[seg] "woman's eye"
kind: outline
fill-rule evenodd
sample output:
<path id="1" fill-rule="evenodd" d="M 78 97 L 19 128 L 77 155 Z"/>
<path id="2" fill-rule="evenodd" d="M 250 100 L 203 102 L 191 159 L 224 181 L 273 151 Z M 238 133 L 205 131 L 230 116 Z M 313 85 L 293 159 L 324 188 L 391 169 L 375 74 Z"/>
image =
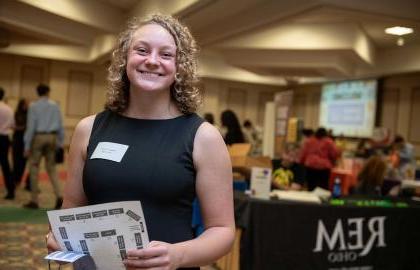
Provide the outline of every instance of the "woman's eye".
<path id="1" fill-rule="evenodd" d="M 147 54 L 147 50 L 144 48 L 139 48 L 135 50 L 140 54 L 143 55 Z"/>
<path id="2" fill-rule="evenodd" d="M 162 57 L 166 59 L 172 58 L 173 56 L 173 54 L 168 52 L 164 52 L 163 54 L 162 52 Z"/>

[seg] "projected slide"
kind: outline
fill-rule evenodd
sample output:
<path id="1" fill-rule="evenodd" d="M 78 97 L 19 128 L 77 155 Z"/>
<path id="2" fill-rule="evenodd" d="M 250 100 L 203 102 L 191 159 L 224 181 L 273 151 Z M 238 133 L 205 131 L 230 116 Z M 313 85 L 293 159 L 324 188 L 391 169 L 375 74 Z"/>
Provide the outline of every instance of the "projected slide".
<path id="1" fill-rule="evenodd" d="M 320 125 L 329 129 L 333 129 L 334 135 L 338 135 L 342 134 L 349 137 L 368 137 L 372 136 L 376 111 L 377 82 L 374 80 L 360 80 L 358 81 L 349 81 L 325 84 L 322 89 L 320 109 Z"/>

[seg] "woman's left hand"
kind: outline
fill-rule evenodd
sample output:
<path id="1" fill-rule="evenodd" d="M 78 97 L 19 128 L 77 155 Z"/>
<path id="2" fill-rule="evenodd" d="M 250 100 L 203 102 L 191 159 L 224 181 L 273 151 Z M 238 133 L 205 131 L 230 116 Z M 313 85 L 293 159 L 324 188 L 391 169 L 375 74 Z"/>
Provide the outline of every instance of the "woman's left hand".
<path id="1" fill-rule="evenodd" d="M 180 267 L 180 263 L 182 258 L 181 252 L 172 244 L 157 241 L 153 241 L 149 243 L 147 248 L 142 249 L 138 249 L 128 250 L 127 254 L 128 258 L 123 261 L 124 265 L 126 266 L 127 270 L 131 270 L 138 269 L 174 270 Z"/>

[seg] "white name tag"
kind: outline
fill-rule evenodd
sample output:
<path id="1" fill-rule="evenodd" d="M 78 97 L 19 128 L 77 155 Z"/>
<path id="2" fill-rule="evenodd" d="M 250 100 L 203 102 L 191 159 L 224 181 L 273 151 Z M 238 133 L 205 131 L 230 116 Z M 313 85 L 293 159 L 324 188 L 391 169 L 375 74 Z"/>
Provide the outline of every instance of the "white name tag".
<path id="1" fill-rule="evenodd" d="M 129 146 L 121 144 L 109 142 L 100 142 L 98 144 L 90 158 L 91 159 L 104 159 L 113 161 L 117 162 L 121 162 L 121 161 Z"/>

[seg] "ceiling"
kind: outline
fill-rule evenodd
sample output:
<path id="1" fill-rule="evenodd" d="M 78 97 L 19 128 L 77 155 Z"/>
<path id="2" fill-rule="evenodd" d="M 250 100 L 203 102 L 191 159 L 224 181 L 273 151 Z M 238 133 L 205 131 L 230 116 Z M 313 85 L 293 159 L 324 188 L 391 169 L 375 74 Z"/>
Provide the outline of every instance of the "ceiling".
<path id="1" fill-rule="evenodd" d="M 12 54 L 66 61 L 100 64 L 107 62 L 118 33 L 124 26 L 126 19 L 132 16 L 142 16 L 151 12 L 159 12 L 176 16 L 189 26 L 201 47 L 199 70 L 201 76 L 206 77 L 248 82 L 281 85 L 291 82 L 295 83 L 383 76 L 389 74 L 420 71 L 420 1 L 413 0 L 219 0 L 25 0 L 1 0 L 0 5 L 0 53 Z M 384 34 L 384 28 L 397 25 L 415 28 L 413 35 L 404 36 L 405 46 L 396 46 L 397 37 Z"/>

